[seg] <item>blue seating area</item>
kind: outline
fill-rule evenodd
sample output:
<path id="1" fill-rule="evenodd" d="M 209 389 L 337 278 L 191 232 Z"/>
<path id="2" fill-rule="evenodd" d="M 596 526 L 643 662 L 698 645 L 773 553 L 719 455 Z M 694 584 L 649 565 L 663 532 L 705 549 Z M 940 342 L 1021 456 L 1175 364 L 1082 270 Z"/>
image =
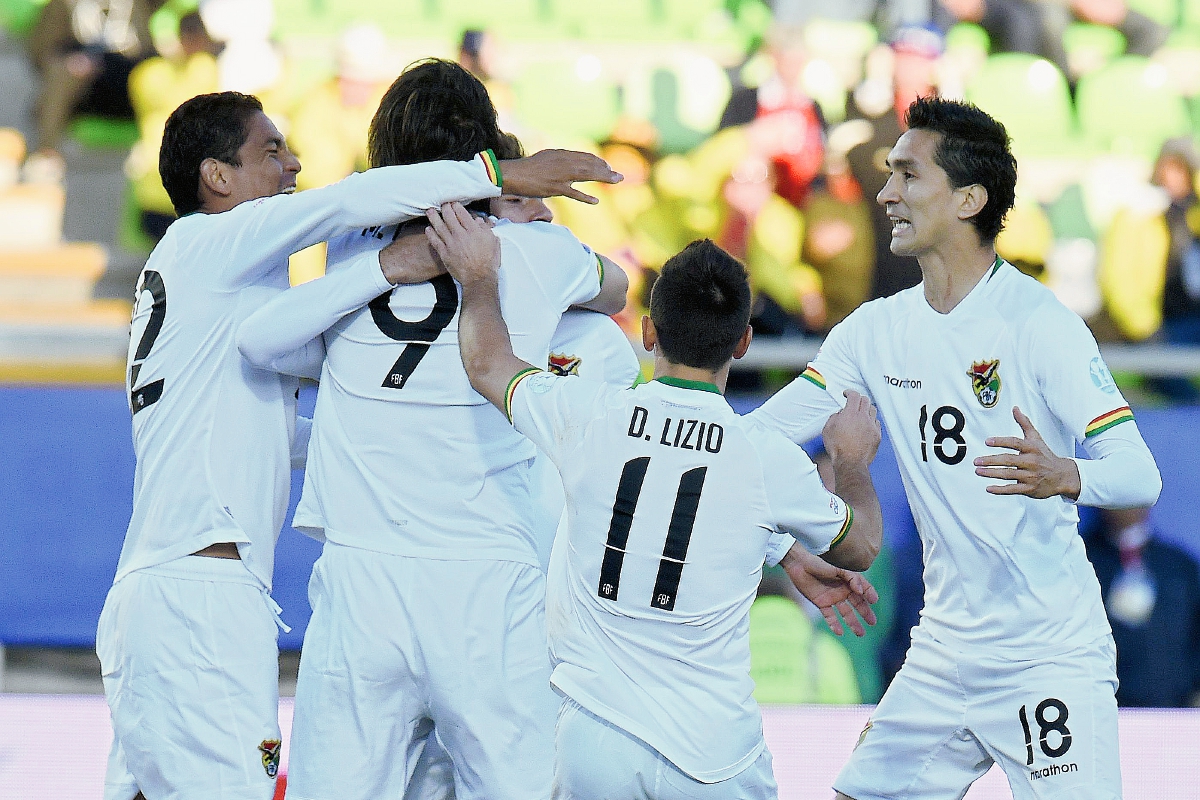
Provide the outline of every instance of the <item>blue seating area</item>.
<path id="1" fill-rule="evenodd" d="M 99 613 L 113 576 L 130 512 L 134 464 L 126 400 L 120 388 L 0 388 L 0 501 L 4 514 L 0 538 L 0 644 L 92 647 Z M 1200 406 L 1138 411 L 1138 423 L 1161 468 L 1166 486 L 1152 516 L 1164 536 L 1200 556 L 1200 531 L 1194 523 L 1194 499 L 1200 492 L 1200 473 L 1188 447 L 1180 446 L 1180 431 L 1200 430 Z M 278 542 L 274 595 L 293 631 L 280 637 L 281 648 L 298 649 L 310 614 L 306 590 L 311 566 L 320 553 L 319 544 L 287 527 Z M 899 476 L 886 438 L 873 471 L 885 513 L 887 535 L 895 539 L 913 535 Z M 755 407 L 762 398 L 733 398 L 734 407 L 743 412 Z M 302 407 L 311 412 L 314 393 L 302 393 Z M 299 492 L 301 473 L 293 474 L 293 506 Z"/>

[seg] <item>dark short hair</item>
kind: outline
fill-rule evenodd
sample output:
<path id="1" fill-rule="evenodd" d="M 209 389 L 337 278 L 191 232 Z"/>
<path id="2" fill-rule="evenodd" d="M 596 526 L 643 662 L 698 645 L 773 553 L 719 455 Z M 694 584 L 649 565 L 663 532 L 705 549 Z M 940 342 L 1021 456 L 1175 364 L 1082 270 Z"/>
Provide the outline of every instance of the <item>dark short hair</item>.
<path id="1" fill-rule="evenodd" d="M 936 97 L 923 97 L 914 101 L 906 111 L 906 124 L 909 129 L 927 130 L 941 135 L 935 150 L 935 161 L 947 174 L 952 185 L 955 189 L 974 184 L 981 184 L 987 192 L 987 201 L 983 209 L 970 219 L 982 242 L 991 243 L 1003 228 L 1005 217 L 1014 204 L 1017 164 L 1011 152 L 1011 140 L 1002 124 L 973 104 Z"/>
<path id="2" fill-rule="evenodd" d="M 443 160 L 467 161 L 483 150 L 498 148 L 501 140 L 496 111 L 483 84 L 456 62 L 439 59 L 426 59 L 409 66 L 387 90 L 371 123 L 368 135 L 369 166 L 375 167 Z"/>
<path id="3" fill-rule="evenodd" d="M 261 102 L 254 96 L 228 91 L 217 93 L 200 95 L 184 102 L 171 114 L 166 123 L 159 155 L 159 174 L 177 214 L 181 216 L 198 210 L 201 206 L 199 194 L 201 163 L 209 157 L 236 167 L 241 165 L 238 152 L 247 139 L 250 119 L 264 110 Z"/>
<path id="4" fill-rule="evenodd" d="M 662 351 L 670 362 L 701 369 L 718 370 L 729 361 L 749 322 L 751 309 L 751 293 L 747 272 L 741 263 L 709 239 L 694 241 L 664 264 L 651 292 L 650 313 Z"/>

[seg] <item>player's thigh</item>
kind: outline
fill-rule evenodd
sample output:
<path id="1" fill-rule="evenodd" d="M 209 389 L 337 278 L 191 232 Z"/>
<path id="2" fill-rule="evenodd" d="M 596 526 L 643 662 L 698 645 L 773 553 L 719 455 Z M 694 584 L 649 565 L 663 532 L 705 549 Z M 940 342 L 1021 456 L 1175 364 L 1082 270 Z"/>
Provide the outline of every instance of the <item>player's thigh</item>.
<path id="1" fill-rule="evenodd" d="M 959 800 L 968 786 L 991 767 L 991 758 L 965 724 L 968 699 L 961 685 L 953 655 L 923 634 L 916 633 L 905 662 L 872 715 L 848 761 L 835 781 L 834 789 L 856 800 L 878 800 L 897 798 L 921 798 L 925 800 Z"/>
<path id="2" fill-rule="evenodd" d="M 126 794 L 130 776 L 145 795 L 157 797 L 270 798 L 279 759 L 277 627 L 260 588 L 247 584 L 163 576 L 146 569 L 128 576 L 112 588 L 102 615 L 97 646 L 116 739 L 120 745 L 120 758 L 110 757 L 109 783 L 115 795 Z M 245 570 L 239 562 L 211 566 L 215 572 Z"/>
<path id="3" fill-rule="evenodd" d="M 769 750 L 764 748 L 757 760 L 736 776 L 714 783 L 703 783 L 684 773 L 647 744 L 567 699 L 563 703 L 556 728 L 556 759 L 552 797 L 556 800 L 607 800 L 620 797 L 624 800 L 725 800 L 730 797 L 742 800 L 775 800 L 777 793 Z"/>
<path id="4" fill-rule="evenodd" d="M 544 605 L 544 579 L 538 567 L 511 562 L 457 562 L 424 560 L 422 590 L 409 592 L 410 614 L 427 622 L 420 637 L 428 668 L 433 713 L 439 737 L 453 759 L 459 800 L 545 797 L 549 793 L 553 759 L 554 722 L 560 702 L 549 683 L 550 669 L 545 636 Z M 448 586 L 470 587 L 470 591 L 446 592 Z"/>
<path id="5" fill-rule="evenodd" d="M 628 800 L 647 800 L 654 798 L 655 780 L 658 768 L 658 754 L 638 739 L 588 712 L 569 698 L 562 702 L 555 733 L 555 762 L 551 797 L 555 800 L 606 800 L 618 797 Z"/>
<path id="6" fill-rule="evenodd" d="M 402 800 L 455 800 L 453 762 L 432 731 L 426 738 L 423 747 Z"/>
<path id="7" fill-rule="evenodd" d="M 1068 653 L 1035 661 L 997 662 L 995 677 L 981 676 L 982 682 L 995 684 L 990 691 L 979 690 L 977 703 L 971 714 L 971 726 L 999 765 L 1006 771 L 1015 800 L 1041 800 L 1045 798 L 1082 798 L 1105 800 L 1121 797 L 1114 651 L 1110 636 L 1100 641 Z"/>
<path id="8" fill-rule="evenodd" d="M 296 693 L 289 762 L 288 797 L 297 800 L 347 800 L 402 796 L 431 728 L 415 663 L 412 632 L 397 589 L 407 578 L 398 571 L 395 557 L 327 544 L 310 577 L 309 596 L 313 612 L 303 642 Z"/>

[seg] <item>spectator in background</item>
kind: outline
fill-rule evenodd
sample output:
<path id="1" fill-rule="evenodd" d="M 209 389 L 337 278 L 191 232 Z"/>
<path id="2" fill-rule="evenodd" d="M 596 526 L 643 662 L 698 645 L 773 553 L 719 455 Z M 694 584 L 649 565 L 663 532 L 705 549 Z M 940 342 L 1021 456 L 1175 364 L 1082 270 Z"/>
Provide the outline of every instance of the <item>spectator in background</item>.
<path id="1" fill-rule="evenodd" d="M 1200 170 L 1200 155 L 1191 139 L 1181 138 L 1165 141 L 1153 170 L 1152 183 L 1161 191 L 1147 194 L 1144 203 L 1132 197 L 1130 205 L 1117 213 L 1105 237 L 1101 268 L 1101 288 L 1109 315 L 1124 335 L 1133 340 L 1145 339 L 1156 333 L 1169 344 L 1200 345 L 1200 202 L 1195 191 Z M 1200 401 L 1200 392 L 1186 377 L 1155 379 L 1149 386 L 1178 402 Z"/>
<path id="2" fill-rule="evenodd" d="M 846 122 L 834 129 L 830 136 L 831 164 L 834 171 L 847 170 L 870 205 L 875 263 L 870 298 L 887 297 L 921 282 L 920 268 L 915 258 L 894 254 L 890 248 L 892 225 L 883 206 L 874 201 L 889 175 L 885 162 L 888 152 L 904 130 L 902 113 L 914 99 L 933 94 L 936 63 L 942 51 L 942 38 L 935 30 L 925 27 L 906 27 L 896 32 L 890 44 L 878 47 L 867 56 L 864 81 L 853 91 L 847 102 Z"/>
<path id="3" fill-rule="evenodd" d="M 486 30 L 473 28 L 464 30 L 460 40 L 458 55 L 458 63 L 485 85 L 497 111 L 500 124 L 503 129 L 519 128 L 513 117 L 515 99 L 511 87 L 497 75 L 498 48 L 495 36 Z"/>
<path id="4" fill-rule="evenodd" d="M 1180 707 L 1200 705 L 1200 574 L 1196 560 L 1188 553 L 1156 537 L 1146 508 L 1101 511 L 1099 527 L 1085 539 L 1088 557 L 1096 570 L 1116 645 L 1118 678 L 1117 701 L 1121 706 Z"/>
<path id="5" fill-rule="evenodd" d="M 767 50 L 773 61 L 773 73 L 762 85 L 755 87 L 742 86 L 735 89 L 722 115 L 719 128 L 756 122 L 757 153 L 771 159 L 776 177 L 776 192 L 797 208 L 803 208 L 813 182 L 820 173 L 825 151 L 824 138 L 825 121 L 819 107 L 804 90 L 802 77 L 807 58 L 799 29 L 777 26 L 769 34 Z"/>
<path id="6" fill-rule="evenodd" d="M 134 116 L 127 89 L 130 72 L 137 63 L 154 52 L 149 30 L 149 16 L 165 4 L 165 0 L 127 0 L 120 2 L 105 0 L 49 0 L 40 13 L 29 37 L 30 58 L 41 79 L 41 86 L 36 103 L 37 138 L 30 168 L 61 177 L 65 169 L 58 149 L 73 114 L 86 112 L 106 117 L 132 120 Z"/>
<path id="7" fill-rule="evenodd" d="M 199 13 L 192 12 L 179 19 L 179 48 L 173 55 L 150 57 L 135 66 L 129 76 L 129 94 L 141 137 L 127 160 L 126 171 L 131 180 L 134 199 L 141 212 L 142 231 L 156 244 L 164 235 L 167 228 L 176 218 L 174 207 L 163 186 L 158 169 L 158 155 L 166 119 L 174 109 L 192 97 L 216 91 L 218 86 L 216 55 L 220 48 L 209 35 Z"/>

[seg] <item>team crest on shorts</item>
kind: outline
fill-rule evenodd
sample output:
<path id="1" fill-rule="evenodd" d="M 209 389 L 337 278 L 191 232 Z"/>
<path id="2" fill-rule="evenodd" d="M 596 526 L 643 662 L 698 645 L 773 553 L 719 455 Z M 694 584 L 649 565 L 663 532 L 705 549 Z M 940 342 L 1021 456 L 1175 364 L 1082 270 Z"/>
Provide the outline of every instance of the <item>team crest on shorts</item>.
<path id="1" fill-rule="evenodd" d="M 281 741 L 278 739 L 266 739 L 259 745 L 258 749 L 261 753 L 262 763 L 268 777 L 275 778 L 278 772 L 281 750 Z"/>
<path id="2" fill-rule="evenodd" d="M 971 378 L 972 388 L 980 404 L 985 408 L 992 408 L 997 404 L 1002 384 L 998 370 L 1000 359 L 973 362 L 972 367 L 966 374 Z"/>
<path id="3" fill-rule="evenodd" d="M 581 363 L 581 357 L 564 354 L 550 353 L 548 361 L 548 370 L 551 374 L 562 377 L 573 375 L 578 375 L 579 367 Z"/>

